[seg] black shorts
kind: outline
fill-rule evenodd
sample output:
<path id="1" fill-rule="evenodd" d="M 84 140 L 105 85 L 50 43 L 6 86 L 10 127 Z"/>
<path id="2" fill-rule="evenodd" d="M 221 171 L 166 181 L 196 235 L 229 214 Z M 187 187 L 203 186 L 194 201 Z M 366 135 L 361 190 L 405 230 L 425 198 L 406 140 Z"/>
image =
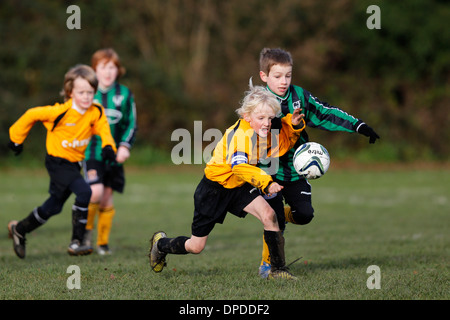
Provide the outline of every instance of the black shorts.
<path id="1" fill-rule="evenodd" d="M 282 197 L 278 197 L 268 200 L 267 201 L 275 211 L 281 229 L 284 230 L 285 220 L 283 199 L 291 208 L 294 220 L 295 220 L 296 224 L 304 225 L 309 223 L 314 218 L 314 209 L 312 205 L 311 186 L 306 179 L 302 179 L 292 182 L 285 182 L 273 179 L 285 188 L 281 191 Z"/>
<path id="2" fill-rule="evenodd" d="M 65 159 L 59 157 L 55 157 L 47 154 L 45 160 L 45 165 L 49 175 L 50 179 L 49 193 L 57 197 L 61 197 L 68 192 L 69 185 L 75 180 L 82 177 L 80 164 L 77 162 L 71 162 Z"/>
<path id="3" fill-rule="evenodd" d="M 101 161 L 95 160 L 86 160 L 86 180 L 90 186 L 91 185 L 100 183 L 107 187 L 111 187 L 115 192 L 123 193 L 125 185 L 125 177 L 123 165 L 116 164 L 108 165 Z"/>
<path id="4" fill-rule="evenodd" d="M 260 195 L 259 190 L 247 183 L 239 187 L 231 189 L 225 188 L 218 183 L 208 179 L 204 176 L 197 187 L 194 196 L 194 216 L 192 226 L 192 235 L 199 237 L 207 236 L 212 230 L 217 222 L 222 224 L 226 216 L 227 211 L 243 219 L 248 214 L 243 209 Z"/>

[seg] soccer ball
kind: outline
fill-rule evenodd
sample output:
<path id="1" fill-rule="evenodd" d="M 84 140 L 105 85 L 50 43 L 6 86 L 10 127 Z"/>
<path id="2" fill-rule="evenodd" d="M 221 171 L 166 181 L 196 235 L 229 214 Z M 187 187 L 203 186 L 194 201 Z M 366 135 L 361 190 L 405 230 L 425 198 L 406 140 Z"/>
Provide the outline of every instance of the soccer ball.
<path id="1" fill-rule="evenodd" d="M 314 142 L 307 142 L 298 147 L 294 154 L 293 159 L 293 163 L 294 167 L 298 174 L 308 179 L 317 179 L 324 175 L 327 171 L 329 167 L 330 163 L 330 157 L 328 152 L 321 144 Z"/>

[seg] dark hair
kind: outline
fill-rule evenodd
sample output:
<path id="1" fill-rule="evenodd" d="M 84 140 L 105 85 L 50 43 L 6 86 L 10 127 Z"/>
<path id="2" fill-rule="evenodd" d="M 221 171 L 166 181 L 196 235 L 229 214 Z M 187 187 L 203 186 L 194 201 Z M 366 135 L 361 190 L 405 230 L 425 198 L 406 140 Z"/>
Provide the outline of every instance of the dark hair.
<path id="1" fill-rule="evenodd" d="M 263 71 L 267 75 L 268 75 L 273 65 L 277 64 L 293 66 L 293 60 L 291 54 L 288 52 L 279 48 L 272 49 L 270 48 L 264 48 L 260 53 L 260 57 L 259 61 L 260 67 L 260 71 Z"/>

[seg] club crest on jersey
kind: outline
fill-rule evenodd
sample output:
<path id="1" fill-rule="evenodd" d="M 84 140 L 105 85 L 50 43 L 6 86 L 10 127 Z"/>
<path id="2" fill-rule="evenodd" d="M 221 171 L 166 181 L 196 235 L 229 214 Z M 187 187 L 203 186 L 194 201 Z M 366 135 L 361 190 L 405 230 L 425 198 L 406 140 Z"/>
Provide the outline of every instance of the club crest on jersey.
<path id="1" fill-rule="evenodd" d="M 294 110 L 300 108 L 301 108 L 301 101 L 299 100 L 294 102 L 293 103 L 293 108 Z"/>
<path id="2" fill-rule="evenodd" d="M 116 107 L 120 107 L 124 98 L 124 96 L 120 95 L 117 95 L 113 96 L 112 100 Z"/>

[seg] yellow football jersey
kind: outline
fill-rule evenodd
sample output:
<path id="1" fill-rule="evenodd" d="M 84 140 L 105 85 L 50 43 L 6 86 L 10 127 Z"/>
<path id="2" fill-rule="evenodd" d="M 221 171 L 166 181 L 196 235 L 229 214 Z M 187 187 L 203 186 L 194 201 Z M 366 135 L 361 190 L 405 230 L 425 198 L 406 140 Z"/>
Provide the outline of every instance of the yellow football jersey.
<path id="1" fill-rule="evenodd" d="M 52 156 L 63 158 L 69 161 L 74 162 L 82 161 L 85 156 L 85 150 L 93 134 L 98 135 L 102 138 L 102 146 L 111 145 L 114 151 L 117 151 L 103 107 L 99 105 L 94 104 L 82 114 L 74 108 L 72 108 L 72 99 L 71 99 L 62 104 L 58 103 L 54 105 L 35 107 L 28 110 L 11 126 L 9 131 L 11 141 L 18 144 L 22 144 L 25 140 L 34 124 L 40 120 L 47 130 L 46 145 L 47 153 Z"/>
<path id="2" fill-rule="evenodd" d="M 269 157 L 280 157 L 293 147 L 305 126 L 303 118 L 301 124 L 303 127 L 299 129 L 293 129 L 291 122 L 292 114 L 288 114 L 287 116 L 282 118 L 282 128 L 274 140 L 270 134 L 267 138 L 260 138 L 246 120 L 240 119 L 231 127 L 227 129 L 223 137 L 216 146 L 211 159 L 207 164 L 205 170 L 205 176 L 210 180 L 218 182 L 226 188 L 233 188 L 238 187 L 247 182 L 256 187 L 263 190 L 273 181 L 270 175 L 257 166 L 258 162 Z"/>

